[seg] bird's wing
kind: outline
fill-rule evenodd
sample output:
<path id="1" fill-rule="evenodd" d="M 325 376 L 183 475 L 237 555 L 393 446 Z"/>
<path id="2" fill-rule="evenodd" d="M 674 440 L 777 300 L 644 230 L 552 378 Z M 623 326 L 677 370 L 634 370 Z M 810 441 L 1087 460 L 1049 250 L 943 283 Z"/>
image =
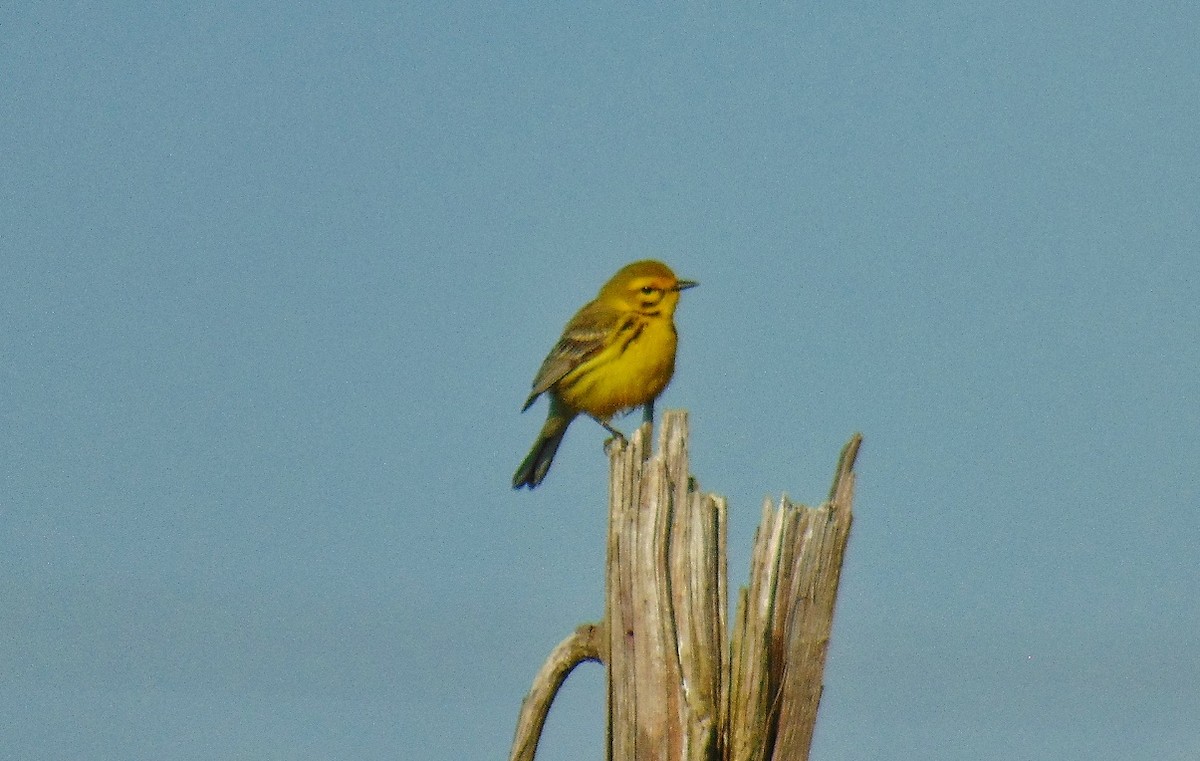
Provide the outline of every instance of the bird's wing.
<path id="1" fill-rule="evenodd" d="M 566 375 L 606 346 L 608 337 L 616 327 L 622 316 L 619 311 L 598 301 L 593 301 L 580 310 L 567 324 L 561 337 L 545 359 L 533 382 L 532 389 L 522 411 L 528 408 L 538 396 L 548 390 Z"/>

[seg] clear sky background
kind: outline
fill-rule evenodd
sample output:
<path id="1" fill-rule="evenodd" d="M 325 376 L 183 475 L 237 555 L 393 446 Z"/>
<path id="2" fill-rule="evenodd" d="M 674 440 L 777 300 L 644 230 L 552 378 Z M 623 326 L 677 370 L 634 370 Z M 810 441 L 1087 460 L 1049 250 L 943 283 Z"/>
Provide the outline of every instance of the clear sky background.
<path id="1" fill-rule="evenodd" d="M 691 411 L 693 470 L 704 488 L 730 497 L 731 582 L 742 585 L 763 496 L 783 493 L 812 504 L 826 495 L 838 450 L 854 430 L 864 432 L 855 523 L 829 660 L 813 759 L 1195 760 L 1200 754 L 1200 10 L 1196 3 L 921 2 L 769 6 L 390 3 L 10 4 L 0 20 L 0 759 L 134 761 L 198 759 L 481 759 L 506 757 L 521 699 L 549 650 L 578 624 L 602 615 L 606 471 L 599 426 L 577 423 L 542 489 L 515 494 L 508 485 L 546 410 L 518 413 L 534 373 L 568 317 L 624 262 L 652 256 L 702 284 L 680 303 L 678 374 L 659 405 Z M 604 671 L 588 664 L 571 677 L 550 719 L 540 760 L 603 759 Z"/>

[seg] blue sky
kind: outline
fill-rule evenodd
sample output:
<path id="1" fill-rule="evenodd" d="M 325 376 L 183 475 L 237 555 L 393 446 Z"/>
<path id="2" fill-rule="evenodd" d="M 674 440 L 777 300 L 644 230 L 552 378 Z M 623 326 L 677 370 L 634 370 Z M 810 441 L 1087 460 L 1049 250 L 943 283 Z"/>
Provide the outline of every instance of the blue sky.
<path id="1" fill-rule="evenodd" d="M 508 482 L 541 423 L 545 404 L 519 415 L 531 378 L 568 317 L 624 262 L 657 257 L 700 285 L 680 303 L 678 374 L 658 406 L 690 410 L 692 467 L 703 487 L 730 497 L 731 581 L 742 584 L 764 494 L 821 500 L 843 441 L 862 430 L 857 508 L 813 754 L 818 759 L 1194 759 L 1199 755 L 1200 535 L 1200 138 L 1200 9 L 1184 3 L 854 3 L 823 6 L 358 4 L 256 3 L 194 7 L 141 3 L 36 4 L 0 13 L 0 378 L 0 585 L 0 757 L 52 759 L 464 759 L 506 755 L 520 701 L 547 652 L 574 627 L 601 615 L 606 468 L 599 426 L 576 424 L 542 488 L 515 494 Z M 551 717 L 540 760 L 603 758 L 603 670 L 588 665 L 571 677 Z"/>

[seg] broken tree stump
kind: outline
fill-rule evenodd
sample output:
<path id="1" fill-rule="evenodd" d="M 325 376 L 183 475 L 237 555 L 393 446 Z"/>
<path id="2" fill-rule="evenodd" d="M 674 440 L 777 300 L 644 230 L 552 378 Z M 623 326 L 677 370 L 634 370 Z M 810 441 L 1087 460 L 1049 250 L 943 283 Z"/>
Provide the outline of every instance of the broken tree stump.
<path id="1" fill-rule="evenodd" d="M 532 761 L 553 696 L 576 664 L 590 659 L 605 663 L 608 675 L 608 761 L 806 761 L 812 740 L 841 567 L 852 521 L 853 468 L 862 436 L 854 435 L 842 450 L 828 501 L 815 508 L 767 500 L 753 546 L 749 586 L 740 591 L 732 633 L 727 624 L 727 510 L 724 498 L 700 492 L 688 472 L 686 412 L 669 410 L 662 419 L 658 454 L 649 457 L 650 425 L 643 425 L 626 444 L 615 443 L 610 450 L 610 500 L 605 618 L 599 623 L 582 625 L 553 651 L 522 705 L 510 761 Z"/>

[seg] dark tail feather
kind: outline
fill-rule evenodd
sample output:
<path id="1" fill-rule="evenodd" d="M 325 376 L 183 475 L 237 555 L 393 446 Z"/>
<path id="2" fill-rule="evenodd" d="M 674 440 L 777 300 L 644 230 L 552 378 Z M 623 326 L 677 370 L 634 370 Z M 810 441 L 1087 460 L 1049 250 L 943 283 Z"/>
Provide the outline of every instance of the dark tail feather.
<path id="1" fill-rule="evenodd" d="M 518 468 L 513 477 L 513 488 L 518 489 L 526 486 L 531 489 L 539 485 L 544 479 L 572 418 L 558 416 L 552 411 L 527 456 Z"/>

